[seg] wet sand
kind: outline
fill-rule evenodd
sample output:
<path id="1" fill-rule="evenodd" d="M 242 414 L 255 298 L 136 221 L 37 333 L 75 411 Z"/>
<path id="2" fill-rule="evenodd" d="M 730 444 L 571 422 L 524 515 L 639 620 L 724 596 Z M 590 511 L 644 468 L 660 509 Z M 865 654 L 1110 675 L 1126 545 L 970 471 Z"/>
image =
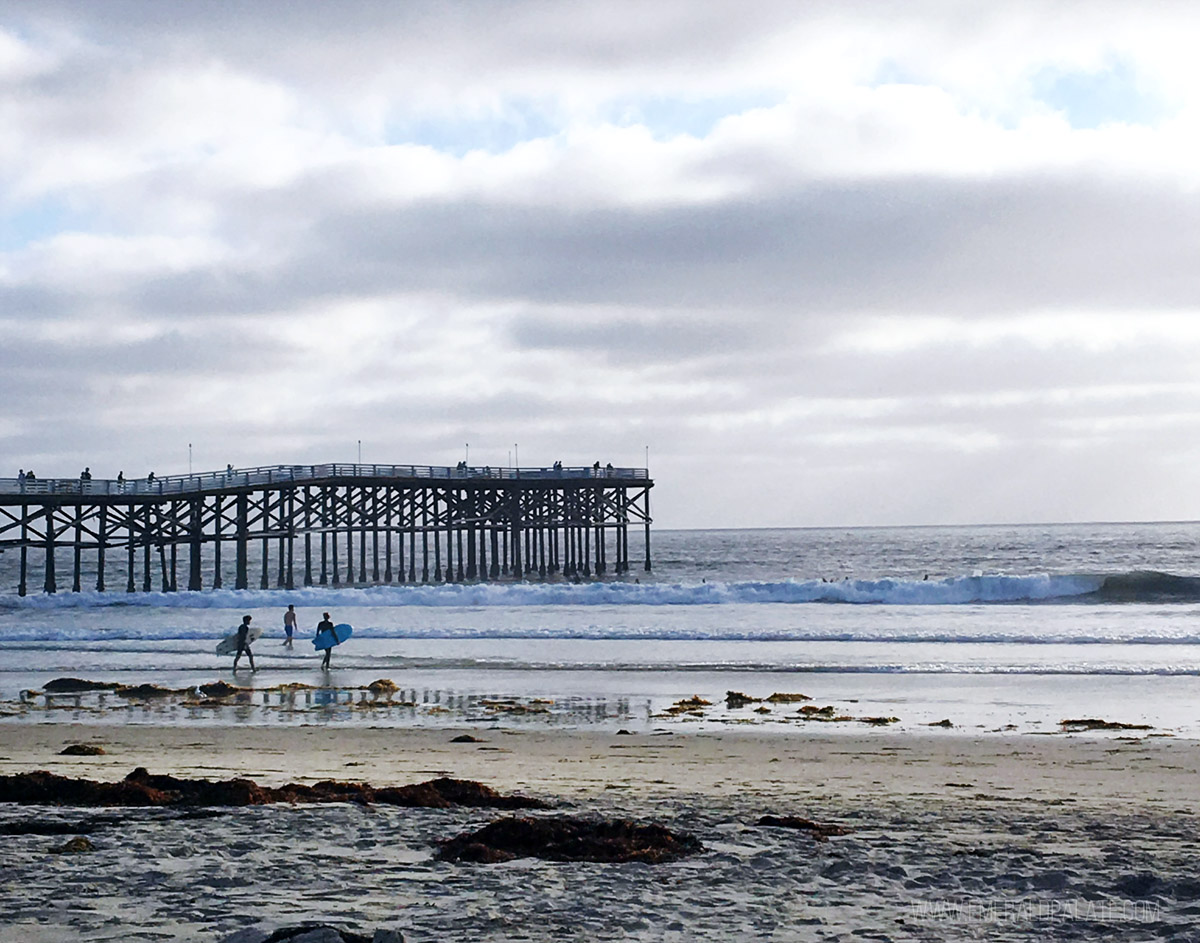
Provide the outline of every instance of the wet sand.
<path id="1" fill-rule="evenodd" d="M 440 775 L 484 781 L 497 788 L 583 798 L 617 786 L 639 797 L 683 792 L 717 797 L 739 789 L 786 800 L 846 796 L 949 798 L 969 794 L 964 786 L 947 787 L 946 782 L 967 783 L 977 792 L 999 791 L 1014 799 L 1066 799 L 1171 806 L 1200 802 L 1200 741 L 1112 733 L 973 736 L 952 731 L 897 735 L 889 731 L 837 734 L 740 730 L 692 732 L 681 726 L 625 736 L 605 731 L 525 728 L 289 726 L 249 727 L 17 724 L 0 726 L 0 775 L 36 769 L 100 779 L 119 779 L 136 766 L 183 776 L 246 776 L 268 784 L 326 779 L 359 779 L 381 784 L 400 784 Z M 102 757 L 58 756 L 69 743 L 95 744 L 107 751 Z M 462 732 L 478 737 L 482 743 L 451 743 Z"/>
<path id="2" fill-rule="evenodd" d="M 35 835 L 9 836 L 0 891 L 0 940 L 215 940 L 243 926 L 327 919 L 363 929 L 395 926 L 411 940 L 706 939 L 772 940 L 1189 939 L 1200 904 L 1199 823 L 1200 741 L 1114 734 L 969 736 L 956 731 L 819 735 L 739 729 L 701 733 L 678 727 L 626 736 L 597 730 L 334 726 L 222 727 L 20 723 L 0 725 L 0 775 L 38 770 L 115 781 L 136 767 L 191 777 L 245 776 L 269 785 L 334 778 L 396 786 L 446 774 L 559 802 L 565 812 L 627 816 L 693 832 L 709 850 L 669 866 L 564 864 L 525 860 L 498 865 L 454 865 L 432 861 L 434 843 L 499 816 L 484 810 L 405 810 L 350 806 L 237 808 L 202 817 L 169 810 L 100 810 L 118 819 L 91 834 L 96 850 L 75 856 L 48 853 L 62 839 Z M 820 843 L 803 833 L 755 825 L 764 813 L 801 816 L 852 827 L 851 834 Z M 0 806 L 0 823 L 42 818 L 82 821 L 92 810 L 16 808 Z M 83 757 L 57 755 L 69 743 L 97 743 L 107 755 Z M 464 731 L 484 742 L 450 743 Z"/>

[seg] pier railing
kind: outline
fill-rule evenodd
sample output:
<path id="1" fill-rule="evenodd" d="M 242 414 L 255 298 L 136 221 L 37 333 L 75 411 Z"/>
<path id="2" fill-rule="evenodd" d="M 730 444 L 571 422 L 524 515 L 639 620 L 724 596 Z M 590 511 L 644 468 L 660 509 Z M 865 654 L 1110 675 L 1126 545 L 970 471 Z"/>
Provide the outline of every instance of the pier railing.
<path id="1" fill-rule="evenodd" d="M 648 469 L 643 468 L 603 466 L 562 467 L 557 465 L 549 467 L 440 466 L 342 463 L 308 465 L 279 465 L 232 469 L 225 471 L 135 479 L 65 478 L 32 479 L 0 478 L 0 494 L 128 496 L 216 492 L 231 489 L 286 483 L 352 478 L 373 479 L 460 481 L 591 479 L 636 481 L 649 479 Z"/>

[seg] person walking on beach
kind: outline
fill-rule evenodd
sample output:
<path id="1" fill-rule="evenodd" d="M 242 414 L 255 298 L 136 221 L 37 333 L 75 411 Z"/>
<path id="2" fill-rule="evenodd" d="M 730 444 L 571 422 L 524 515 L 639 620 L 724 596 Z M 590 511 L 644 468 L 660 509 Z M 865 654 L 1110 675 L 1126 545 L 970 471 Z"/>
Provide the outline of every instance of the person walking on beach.
<path id="1" fill-rule="evenodd" d="M 236 671 L 238 666 L 238 662 L 243 653 L 247 655 L 252 672 L 256 670 L 253 655 L 250 646 L 249 631 L 252 617 L 246 614 L 237 630 L 237 649 L 233 665 L 233 670 Z"/>
<path id="2" fill-rule="evenodd" d="M 297 617 L 294 609 L 294 605 L 289 604 L 283 618 L 285 637 L 283 644 L 291 650 L 293 647 L 293 636 L 297 622 Z"/>
<path id="3" fill-rule="evenodd" d="M 334 625 L 331 620 L 329 612 L 324 612 L 322 621 L 317 624 L 316 631 L 318 637 L 324 630 L 333 633 Z M 324 657 L 321 665 L 322 669 L 329 669 L 331 660 L 332 646 L 325 650 Z"/>

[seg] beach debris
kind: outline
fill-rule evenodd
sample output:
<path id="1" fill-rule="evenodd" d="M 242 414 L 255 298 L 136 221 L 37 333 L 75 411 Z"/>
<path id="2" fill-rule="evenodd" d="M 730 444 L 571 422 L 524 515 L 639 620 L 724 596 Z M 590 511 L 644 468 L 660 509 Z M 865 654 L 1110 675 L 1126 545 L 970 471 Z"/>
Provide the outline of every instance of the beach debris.
<path id="1" fill-rule="evenodd" d="M 704 707 L 712 706 L 711 702 L 697 695 L 680 700 L 664 710 L 661 716 L 675 716 L 686 713 L 697 715 L 702 715 Z"/>
<path id="2" fill-rule="evenodd" d="M 932 722 L 925 724 L 927 726 L 945 728 L 949 729 L 955 726 L 948 718 L 936 722 Z"/>
<path id="3" fill-rule="evenodd" d="M 796 816 L 777 816 L 768 814 L 761 817 L 755 824 L 759 827 L 776 827 L 802 830 L 810 833 L 815 840 L 822 842 L 827 841 L 829 837 L 849 834 L 854 830 L 847 827 L 834 824 L 822 823 Z"/>
<path id="4" fill-rule="evenodd" d="M 672 861 L 705 850 L 699 840 L 687 834 L 676 832 L 657 824 L 641 825 L 625 819 L 599 819 L 569 816 L 539 818 L 509 817 L 495 821 L 473 832 L 465 832 L 442 843 L 436 857 L 441 861 L 495 863 L 526 857 L 558 861 L 583 861 L 613 863 L 637 861 L 652 864 Z"/>
<path id="5" fill-rule="evenodd" d="M 73 693 L 82 693 L 92 691 L 118 689 L 122 685 L 112 682 L 100 682 L 82 679 L 70 678 L 57 678 L 46 683 L 43 687 L 43 691 L 48 694 Z"/>
<path id="6" fill-rule="evenodd" d="M 1095 718 L 1086 718 L 1082 719 L 1065 719 L 1059 722 L 1065 732 L 1076 732 L 1096 730 L 1152 730 L 1153 726 L 1146 724 L 1132 724 L 1108 721 Z"/>
<path id="7" fill-rule="evenodd" d="M 725 698 L 727 708 L 735 709 L 743 707 L 753 703 L 760 703 L 762 699 L 750 696 L 741 692 L 733 691 L 727 691 Z"/>
<path id="8" fill-rule="evenodd" d="M 819 707 L 812 705 L 804 705 L 799 708 L 797 712 L 799 719 L 807 721 L 832 722 L 840 723 L 856 720 L 852 715 L 837 714 L 834 706 L 830 705 Z"/>
<path id="9" fill-rule="evenodd" d="M 149 683 L 144 683 L 137 685 L 119 685 L 113 690 L 120 696 L 132 699 L 148 699 L 166 697 L 179 694 L 188 693 L 184 691 L 173 690 Z"/>
<path id="10" fill-rule="evenodd" d="M 523 714 L 545 714 L 549 713 L 547 705 L 553 703 L 539 699 L 534 699 L 525 704 L 515 699 L 480 699 L 479 704 L 486 709 L 493 712 L 518 715 Z"/>
<path id="11" fill-rule="evenodd" d="M 52 854 L 73 854 L 90 852 L 95 850 L 93 843 L 87 838 L 83 836 L 77 836 L 70 839 L 63 844 L 49 849 Z"/>
<path id="12" fill-rule="evenodd" d="M 801 693 L 790 693 L 774 692 L 764 700 L 770 703 L 797 703 L 812 700 L 812 698 Z"/>
<path id="13" fill-rule="evenodd" d="M 484 741 L 469 734 L 464 733 L 451 739 L 450 743 L 483 743 Z"/>
<path id="14" fill-rule="evenodd" d="M 245 690 L 222 680 L 199 685 L 197 689 L 205 698 L 222 698 L 231 696 Z"/>
<path id="15" fill-rule="evenodd" d="M 900 718 L 892 716 L 871 716 L 858 718 L 859 722 L 875 726 L 881 726 L 888 725 L 899 722 Z"/>
<path id="16" fill-rule="evenodd" d="M 367 690 L 375 694 L 393 694 L 399 690 L 399 687 L 393 680 L 384 678 L 386 679 L 378 679 L 372 682 L 367 686 Z"/>
<path id="17" fill-rule="evenodd" d="M 194 807 L 262 805 L 276 803 L 318 803 L 351 802 L 417 808 L 443 808 L 464 807 L 509 809 L 548 808 L 547 803 L 534 798 L 501 794 L 478 782 L 443 778 L 397 787 L 374 787 L 368 784 L 327 780 L 311 785 L 291 783 L 278 788 L 264 787 L 244 777 L 221 781 L 183 779 L 167 775 L 153 775 L 140 766 L 119 783 L 63 777 L 43 770 L 0 777 L 0 802 L 34 805 L 67 805 L 87 807 Z"/>
<path id="18" fill-rule="evenodd" d="M 59 752 L 59 755 L 76 756 L 92 756 L 105 755 L 106 751 L 101 746 L 93 744 L 74 743 L 67 746 Z"/>
<path id="19" fill-rule="evenodd" d="M 771 714 L 772 712 L 771 708 L 764 706 L 760 706 L 755 708 L 755 712 L 761 714 Z"/>
<path id="20" fill-rule="evenodd" d="M 218 943 L 404 943 L 404 938 L 400 931 L 391 929 L 376 929 L 373 934 L 369 935 L 327 924 L 316 922 L 309 922 L 298 925 L 278 928 L 272 930 L 259 928 L 245 928 L 222 938 Z"/>

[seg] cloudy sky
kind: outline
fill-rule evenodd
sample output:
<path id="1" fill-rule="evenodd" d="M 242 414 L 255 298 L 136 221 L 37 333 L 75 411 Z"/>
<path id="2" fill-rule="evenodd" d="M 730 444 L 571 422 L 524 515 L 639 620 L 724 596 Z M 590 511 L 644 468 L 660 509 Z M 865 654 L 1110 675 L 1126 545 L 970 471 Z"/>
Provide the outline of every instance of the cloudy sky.
<path id="1" fill-rule="evenodd" d="M 1027 2 L 413 2 L 0 2 L 0 475 L 31 466 L 41 475 L 179 473 L 225 466 L 342 460 L 376 462 L 457 463 L 504 465 L 515 446 L 522 464 L 644 464 L 648 446 L 656 522 L 665 527 L 1175 519 L 1200 517 L 1200 10 L 1189 3 Z"/>

